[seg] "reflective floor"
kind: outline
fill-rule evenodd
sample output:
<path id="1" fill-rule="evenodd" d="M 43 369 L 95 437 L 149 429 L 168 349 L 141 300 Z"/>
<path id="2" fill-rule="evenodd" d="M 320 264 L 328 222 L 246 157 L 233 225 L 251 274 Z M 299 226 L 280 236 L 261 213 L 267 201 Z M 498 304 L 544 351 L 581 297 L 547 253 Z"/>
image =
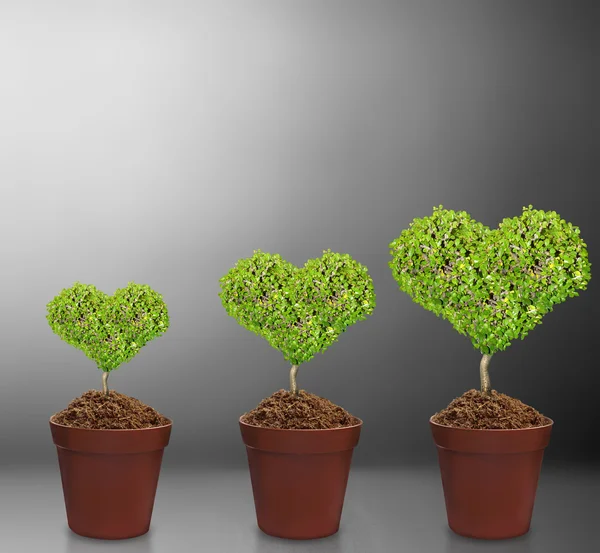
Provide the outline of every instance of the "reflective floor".
<path id="1" fill-rule="evenodd" d="M 496 542 L 465 539 L 454 534 L 447 528 L 442 491 L 437 466 L 423 468 L 367 469 L 354 467 L 351 473 L 340 531 L 335 535 L 325 539 L 300 542 L 271 538 L 257 529 L 249 477 L 246 470 L 189 469 L 177 471 L 164 468 L 159 485 L 151 530 L 146 536 L 124 541 L 104 541 L 82 538 L 72 533 L 67 527 L 58 467 L 34 468 L 7 467 L 0 471 L 0 550 L 4 553 L 38 552 L 49 553 L 129 552 L 160 553 L 284 553 L 475 553 L 480 551 L 506 553 L 591 553 L 600 551 L 600 540 L 596 528 L 600 522 L 600 469 L 563 466 L 545 467 L 541 477 L 531 531 L 523 537 Z"/>

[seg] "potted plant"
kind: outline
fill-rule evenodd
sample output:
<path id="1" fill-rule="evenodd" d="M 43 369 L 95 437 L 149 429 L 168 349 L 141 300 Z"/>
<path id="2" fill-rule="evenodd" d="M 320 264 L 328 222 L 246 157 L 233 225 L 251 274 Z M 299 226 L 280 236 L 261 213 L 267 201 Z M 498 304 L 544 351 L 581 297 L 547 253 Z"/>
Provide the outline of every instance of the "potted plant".
<path id="1" fill-rule="evenodd" d="M 529 529 L 544 449 L 548 445 L 553 421 L 518 400 L 492 390 L 488 366 L 494 354 L 507 348 L 513 340 L 525 337 L 555 305 L 585 289 L 590 279 L 590 265 L 585 244 L 579 235 L 579 229 L 561 219 L 557 213 L 525 208 L 521 216 L 503 220 L 495 231 L 474 220 L 464 211 L 456 212 L 438 207 L 431 216 L 415 220 L 390 245 L 392 258 L 390 266 L 400 288 L 418 304 L 449 321 L 459 333 L 469 336 L 475 349 L 481 353 L 480 372 L 481 390 L 470 390 L 430 419 L 430 425 L 437 448 L 449 526 L 456 533 L 471 537 L 493 539 L 514 537 L 526 533 Z"/>
<path id="2" fill-rule="evenodd" d="M 158 412 L 134 398 L 108 389 L 108 378 L 110 373 L 133 358 L 146 343 L 164 333 L 169 325 L 168 311 L 162 297 L 148 286 L 130 283 L 110 297 L 90 285 L 76 283 L 73 287 L 64 290 L 47 305 L 47 319 L 53 331 L 63 340 L 81 350 L 102 370 L 102 391 L 92 390 L 73 400 L 68 407 L 50 418 L 51 434 L 57 449 L 68 523 L 72 531 L 83 536 L 105 539 L 120 539 L 134 537 L 146 533 L 149 529 L 163 452 L 169 441 L 172 422 Z"/>
<path id="3" fill-rule="evenodd" d="M 238 419 L 243 440 L 246 446 L 258 526 L 264 532 L 273 536 L 294 539 L 310 539 L 323 537 L 336 533 L 339 526 L 353 449 L 358 443 L 362 421 L 328 400 L 299 389 L 296 380 L 299 367 L 333 344 L 347 327 L 371 314 L 375 306 L 373 284 L 366 268 L 348 255 L 325 251 L 322 257 L 310 260 L 300 269 L 278 256 L 256 250 L 251 258 L 238 260 L 235 266 L 220 280 L 221 288 L 220 296 L 225 310 L 243 327 L 265 338 L 271 346 L 281 351 L 285 360 L 290 364 L 289 391 L 280 390 L 264 400 L 253 410 Z"/>

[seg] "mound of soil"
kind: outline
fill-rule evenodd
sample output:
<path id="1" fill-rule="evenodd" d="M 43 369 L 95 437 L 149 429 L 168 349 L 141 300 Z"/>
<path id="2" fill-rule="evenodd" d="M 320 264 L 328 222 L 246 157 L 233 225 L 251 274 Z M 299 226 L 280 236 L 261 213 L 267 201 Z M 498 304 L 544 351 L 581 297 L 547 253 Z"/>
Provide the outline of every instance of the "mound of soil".
<path id="1" fill-rule="evenodd" d="M 549 423 L 549 419 L 530 406 L 523 403 L 519 400 L 493 390 L 489 396 L 482 393 L 478 390 L 472 389 L 452 401 L 445 409 L 435 414 L 432 419 L 435 423 L 451 427 L 473 429 L 519 429 L 543 426 Z"/>
<path id="2" fill-rule="evenodd" d="M 360 421 L 341 407 L 328 400 L 299 389 L 297 396 L 283 389 L 276 392 L 269 397 L 262 400 L 256 408 L 242 416 L 242 421 L 247 424 L 263 427 L 285 429 L 329 429 L 357 425 Z"/>
<path id="3" fill-rule="evenodd" d="M 73 400 L 66 409 L 55 414 L 51 419 L 55 423 L 70 427 L 92 429 L 137 429 L 163 426 L 172 422 L 149 406 L 135 398 L 110 390 L 108 396 L 97 390 L 89 390 L 81 396 Z"/>

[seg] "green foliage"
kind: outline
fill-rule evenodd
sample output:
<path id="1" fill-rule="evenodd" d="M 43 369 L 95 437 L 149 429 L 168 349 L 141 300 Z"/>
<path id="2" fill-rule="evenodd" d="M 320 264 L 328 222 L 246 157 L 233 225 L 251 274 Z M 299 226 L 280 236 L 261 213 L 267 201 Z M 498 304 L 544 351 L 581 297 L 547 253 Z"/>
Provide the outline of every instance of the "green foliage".
<path id="1" fill-rule="evenodd" d="M 326 250 L 321 258 L 308 260 L 303 268 L 299 268 L 282 259 L 278 254 L 274 255 L 257 250 L 252 257 L 240 260 L 220 281 L 221 291 L 219 295 L 228 314 L 232 316 L 245 328 L 265 338 L 271 346 L 281 351 L 285 359 L 294 365 L 309 361 L 315 354 L 328 348 L 347 327 L 371 314 L 375 306 L 375 297 L 372 280 L 366 268 L 346 254 L 339 254 Z"/>
<path id="2" fill-rule="evenodd" d="M 431 216 L 415 220 L 390 244 L 392 259 L 389 264 L 401 290 L 409 294 L 415 302 L 449 321 L 459 333 L 470 337 L 475 348 L 488 355 L 506 349 L 514 339 L 525 337 L 555 305 L 577 295 L 577 290 L 585 290 L 591 277 L 586 245 L 580 237 L 578 228 L 565 221 L 554 211 L 546 212 L 525 207 L 521 216 L 503 220 L 494 231 L 472 219 L 465 211 L 456 212 L 438 207 Z"/>
<path id="3" fill-rule="evenodd" d="M 129 283 L 126 288 L 118 289 L 113 296 L 108 296 L 91 285 L 76 283 L 72 288 L 65 289 L 47 305 L 47 319 L 54 333 L 71 345 L 81 350 L 91 359 L 95 361 L 100 369 L 106 372 L 112 371 L 122 364 L 130 361 L 147 342 L 161 335 L 168 329 L 169 323 L 167 308 L 161 296 L 146 285 Z"/>

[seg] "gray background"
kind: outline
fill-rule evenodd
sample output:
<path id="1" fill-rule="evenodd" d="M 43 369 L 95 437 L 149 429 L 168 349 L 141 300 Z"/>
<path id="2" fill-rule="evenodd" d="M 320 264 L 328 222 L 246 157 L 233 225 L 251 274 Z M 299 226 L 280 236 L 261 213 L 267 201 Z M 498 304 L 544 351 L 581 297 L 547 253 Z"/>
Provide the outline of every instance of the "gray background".
<path id="1" fill-rule="evenodd" d="M 257 538 L 252 551 L 283 551 L 255 533 L 245 458 L 237 424 L 238 417 L 288 382 L 288 366 L 280 354 L 225 315 L 218 296 L 218 279 L 239 259 L 260 248 L 300 265 L 326 248 L 348 253 L 370 268 L 379 303 L 372 317 L 349 329 L 334 346 L 299 369 L 299 386 L 342 405 L 365 422 L 345 510 L 357 535 L 356 551 L 387 551 L 382 543 L 398 544 L 400 528 L 413 538 L 411 551 L 466 551 L 466 545 L 446 534 L 441 493 L 427 418 L 465 390 L 479 386 L 478 355 L 468 339 L 400 293 L 388 267 L 388 244 L 416 217 L 429 215 L 434 204 L 465 211 L 492 228 L 503 218 L 519 215 L 524 204 L 555 211 L 582 229 L 594 270 L 600 245 L 593 192 L 598 183 L 598 125 L 596 67 L 598 20 L 594 2 L 560 1 L 221 1 L 63 1 L 0 0 L 0 222 L 1 266 L 0 464 L 18 502 L 5 503 L 10 528 L 29 528 L 16 511 L 40 504 L 64 518 L 47 418 L 88 389 L 101 387 L 100 373 L 85 356 L 53 335 L 45 320 L 45 304 L 77 279 L 110 293 L 130 281 L 147 283 L 164 295 L 170 311 L 171 329 L 111 376 L 110 387 L 143 400 L 174 420 L 172 439 L 164 460 L 165 502 L 188 488 L 176 475 L 214 466 L 240 469 L 241 504 L 226 478 L 218 508 L 243 507 L 240 541 Z M 593 278 L 589 290 L 557 307 L 537 330 L 492 359 L 492 386 L 533 406 L 556 421 L 546 466 L 569 469 L 591 462 L 597 434 L 597 339 L 598 289 Z M 539 490 L 547 502 L 541 509 L 546 542 L 514 541 L 512 551 L 543 551 L 584 532 L 578 509 L 592 509 L 591 479 L 582 481 L 580 498 L 568 472 Z M 385 480 L 370 488 L 360 471 L 389 467 L 407 471 L 418 464 L 431 467 L 430 480 L 398 472 L 402 490 L 379 503 L 374 498 L 390 489 Z M 157 535 L 169 536 L 169 522 L 193 525 L 202 519 L 158 502 Z M 84 551 L 80 541 L 61 532 L 57 550 Z M 322 551 L 353 551 L 343 536 Z M 368 534 L 360 523 L 378 508 L 383 509 Z M 140 551 L 165 551 L 144 538 Z M 190 494 L 182 505 L 203 510 Z"/>
<path id="2" fill-rule="evenodd" d="M 51 333 L 44 316 L 47 301 L 76 280 L 92 284 L 109 293 L 131 281 L 149 284 L 165 296 L 172 327 L 111 376 L 111 386 L 141 399 L 175 420 L 169 464 L 245 463 L 236 419 L 266 396 L 288 384 L 288 366 L 279 352 L 229 318 L 220 304 L 218 279 L 239 259 L 260 248 L 300 265 L 326 248 L 350 254 L 370 268 L 379 302 L 372 317 L 351 327 L 334 346 L 299 369 L 299 386 L 344 406 L 366 422 L 356 463 L 402 463 L 434 457 L 427 418 L 466 390 L 479 385 L 479 356 L 468 339 L 400 293 L 388 267 L 388 244 L 416 217 L 427 216 L 435 205 L 465 210 L 492 228 L 503 218 L 519 215 L 524 204 L 555 211 L 581 228 L 593 265 L 599 249 L 594 184 L 592 18 L 588 4 L 578 2 L 138 2 L 3 2 L 0 20 L 0 156 L 2 263 L 2 373 L 0 405 L 1 463 L 54 463 L 46 419 L 84 391 L 102 386 L 95 363 Z M 492 359 L 492 386 L 530 404 L 557 421 L 548 457 L 589 460 L 598 380 L 594 357 L 598 292 L 593 278 L 589 290 L 557 307 L 534 332 Z"/>

